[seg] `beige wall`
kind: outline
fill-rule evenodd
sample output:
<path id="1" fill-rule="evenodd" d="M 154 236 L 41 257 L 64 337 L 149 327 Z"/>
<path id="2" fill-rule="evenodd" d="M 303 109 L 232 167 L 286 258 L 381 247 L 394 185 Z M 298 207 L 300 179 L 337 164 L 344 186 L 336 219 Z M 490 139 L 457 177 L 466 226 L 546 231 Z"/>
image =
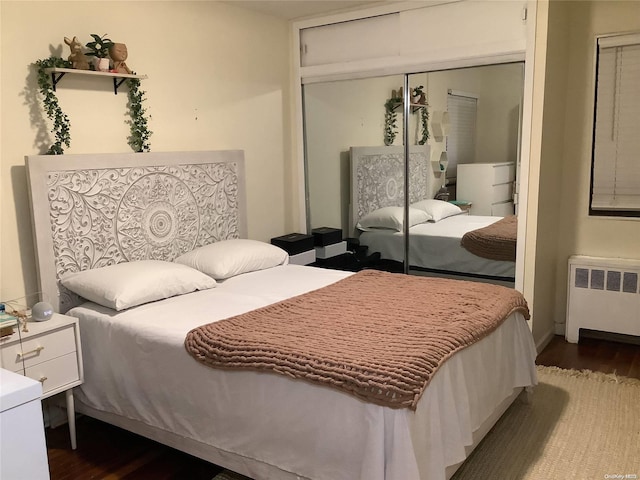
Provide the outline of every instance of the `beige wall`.
<path id="1" fill-rule="evenodd" d="M 544 94 L 541 113 L 542 141 L 538 158 L 539 176 L 537 180 L 537 217 L 534 266 L 535 265 L 534 305 L 535 320 L 532 324 L 534 337 L 538 343 L 548 338 L 554 331 L 554 316 L 553 307 L 556 296 L 557 286 L 553 280 L 555 276 L 559 222 L 559 210 L 558 205 L 561 199 L 561 178 L 563 162 L 562 153 L 563 149 L 566 100 L 568 44 L 567 23 L 568 19 L 564 2 L 550 2 L 549 7 L 546 58 L 544 64 L 546 68 L 546 77 L 542 77 Z"/>
<path id="2" fill-rule="evenodd" d="M 548 68 L 546 92 L 553 92 L 555 104 L 545 102 L 542 168 L 549 173 L 541 178 L 541 197 L 549 197 L 548 203 L 542 200 L 539 215 L 539 227 L 555 221 L 557 225 L 556 245 L 549 243 L 545 249 L 538 249 L 537 264 L 547 255 L 555 260 L 555 271 L 550 264 L 541 272 L 536 271 L 536 289 L 551 289 L 542 285 L 554 283 L 555 298 L 550 296 L 544 300 L 544 310 L 555 317 L 555 322 L 564 323 L 565 318 L 568 257 L 573 254 L 640 259 L 640 220 L 626 220 L 588 216 L 594 91 L 594 52 L 596 35 L 620 32 L 640 31 L 640 2 L 630 1 L 559 2 L 553 1 L 550 10 L 551 24 L 550 28 L 549 49 L 554 60 Z M 561 89 L 553 88 L 556 81 L 565 83 Z M 540 305 L 536 301 L 536 316 Z M 553 180 L 558 174 L 561 180 Z"/>
<path id="3" fill-rule="evenodd" d="M 11 299 L 37 290 L 29 205 L 24 165 L 24 155 L 43 153 L 43 139 L 50 127 L 42 123 L 43 114 L 35 96 L 35 74 L 31 62 L 52 55 L 68 57 L 69 51 L 62 38 L 76 35 L 86 44 L 90 33 L 108 33 L 110 38 L 127 44 L 129 52 L 128 66 L 150 78 L 142 81 L 142 87 L 147 93 L 150 121 L 152 151 L 183 151 L 225 149 L 245 150 L 248 200 L 248 234 L 250 238 L 265 240 L 286 233 L 293 224 L 293 214 L 289 206 L 297 203 L 291 196 L 291 135 L 289 79 L 289 30 L 285 21 L 246 10 L 225 3 L 176 1 L 108 2 L 86 1 L 61 2 L 57 1 L 29 2 L 3 0 L 0 4 L 0 83 L 0 136 L 0 299 Z M 112 83 L 106 79 L 78 79 L 68 75 L 62 81 L 58 90 L 60 104 L 71 120 L 72 146 L 65 153 L 128 152 L 126 116 L 126 90 L 114 96 Z"/>

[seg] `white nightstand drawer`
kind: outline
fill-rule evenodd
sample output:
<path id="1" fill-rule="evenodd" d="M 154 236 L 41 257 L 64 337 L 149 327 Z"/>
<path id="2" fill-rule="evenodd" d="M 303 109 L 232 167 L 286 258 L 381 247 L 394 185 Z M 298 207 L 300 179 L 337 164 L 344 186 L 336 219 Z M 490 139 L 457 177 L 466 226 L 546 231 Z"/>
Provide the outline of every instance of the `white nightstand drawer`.
<path id="1" fill-rule="evenodd" d="M 2 347 L 2 367 L 13 371 L 17 371 L 23 369 L 23 360 L 25 368 L 43 362 L 50 360 L 75 351 L 76 347 L 74 330 L 72 325 L 58 330 L 44 334 L 33 336 L 23 340 L 21 345 L 19 341 Z"/>
<path id="2" fill-rule="evenodd" d="M 26 368 L 26 376 L 41 382 L 43 386 L 43 399 L 50 392 L 78 381 L 79 377 L 78 365 L 76 353 L 72 353 Z"/>

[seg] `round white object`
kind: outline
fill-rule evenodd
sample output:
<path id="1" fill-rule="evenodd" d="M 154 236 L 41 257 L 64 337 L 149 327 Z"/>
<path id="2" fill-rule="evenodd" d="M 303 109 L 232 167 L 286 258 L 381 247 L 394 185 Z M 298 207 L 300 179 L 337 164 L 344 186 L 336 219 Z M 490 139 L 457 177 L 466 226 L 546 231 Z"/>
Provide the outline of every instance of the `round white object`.
<path id="1" fill-rule="evenodd" d="M 52 317 L 54 312 L 53 308 L 50 303 L 44 302 L 39 302 L 32 306 L 32 318 L 37 321 L 44 321 L 48 320 Z"/>

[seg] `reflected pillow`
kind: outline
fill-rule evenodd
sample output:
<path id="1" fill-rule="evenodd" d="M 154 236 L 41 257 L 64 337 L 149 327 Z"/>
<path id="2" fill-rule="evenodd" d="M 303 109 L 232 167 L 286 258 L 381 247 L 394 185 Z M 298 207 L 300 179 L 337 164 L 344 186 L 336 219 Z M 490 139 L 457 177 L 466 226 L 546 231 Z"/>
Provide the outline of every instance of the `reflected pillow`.
<path id="1" fill-rule="evenodd" d="M 279 265 L 288 264 L 289 256 L 286 251 L 274 245 L 259 241 L 246 239 L 229 239 L 200 247 L 179 257 L 173 261 L 194 268 L 218 280 L 222 280 L 243 273 L 271 268 Z"/>
<path id="2" fill-rule="evenodd" d="M 427 199 L 411 204 L 411 207 L 426 212 L 431 217 L 430 221 L 435 222 L 439 221 L 450 216 L 458 215 L 464 211 L 457 206 L 451 203 L 435 199 Z"/>
<path id="3" fill-rule="evenodd" d="M 383 207 L 367 214 L 361 218 L 356 227 L 363 231 L 368 231 L 378 229 L 388 229 L 398 231 L 403 231 L 404 215 L 404 207 Z M 409 226 L 427 222 L 431 217 L 425 211 L 409 207 Z"/>
<path id="4" fill-rule="evenodd" d="M 88 300 L 106 307 L 119 311 L 138 305 L 199 290 L 209 289 L 216 286 L 215 280 L 201 272 L 187 266 L 159 260 L 140 260 L 142 261 L 124 262 L 109 266 L 65 274 L 60 280 L 63 286 L 80 296 Z"/>

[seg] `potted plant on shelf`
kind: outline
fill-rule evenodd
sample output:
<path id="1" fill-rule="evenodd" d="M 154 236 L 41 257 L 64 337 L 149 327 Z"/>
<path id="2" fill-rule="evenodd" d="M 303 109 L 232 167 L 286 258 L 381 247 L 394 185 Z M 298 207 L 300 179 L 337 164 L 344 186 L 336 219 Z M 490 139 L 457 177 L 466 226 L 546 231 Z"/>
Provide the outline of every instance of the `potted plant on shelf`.
<path id="1" fill-rule="evenodd" d="M 86 46 L 90 51 L 85 54 L 94 58 L 94 69 L 98 71 L 106 72 L 110 71 L 109 49 L 114 43 L 109 38 L 105 38 L 107 34 L 100 36 L 96 34 L 91 34 L 91 36 L 94 40 L 86 44 Z"/>

